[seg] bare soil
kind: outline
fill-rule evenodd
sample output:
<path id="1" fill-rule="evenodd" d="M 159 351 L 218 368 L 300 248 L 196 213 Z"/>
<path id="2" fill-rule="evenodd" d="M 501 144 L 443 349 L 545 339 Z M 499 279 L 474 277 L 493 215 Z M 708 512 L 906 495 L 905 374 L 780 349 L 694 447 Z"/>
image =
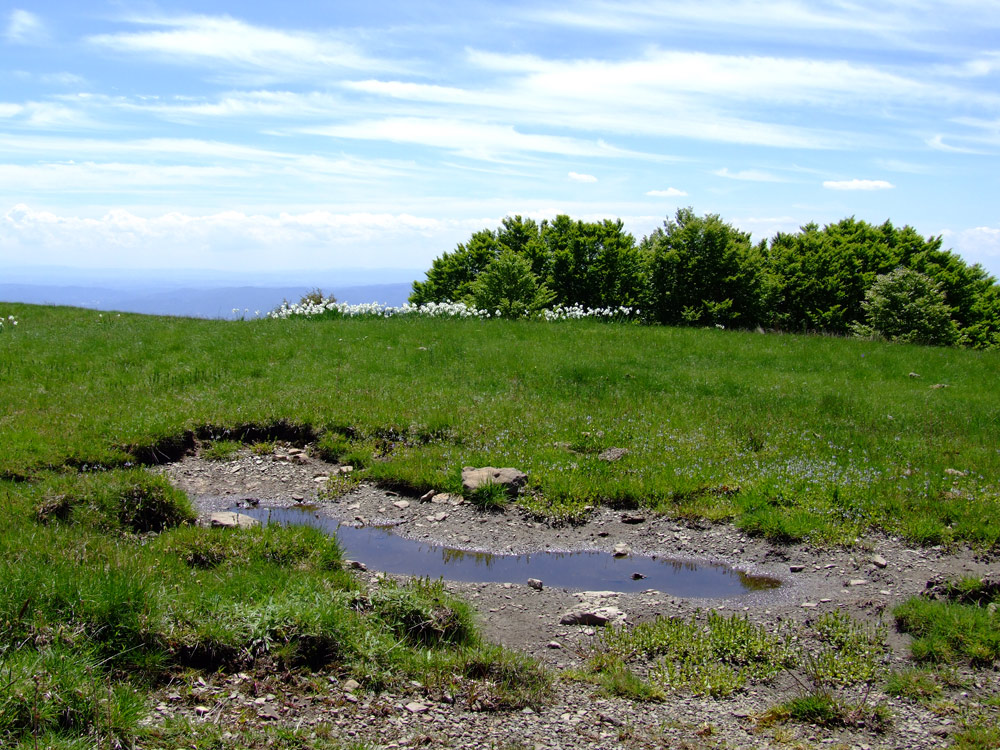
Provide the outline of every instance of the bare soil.
<path id="1" fill-rule="evenodd" d="M 174 484 L 188 493 L 202 517 L 237 506 L 282 507 L 312 502 L 314 512 L 347 522 L 392 525 L 398 535 L 455 548 L 501 554 L 557 550 L 612 550 L 617 543 L 627 544 L 634 553 L 695 561 L 722 562 L 744 571 L 781 578 L 781 588 L 730 599 L 683 598 L 656 591 L 588 596 L 579 591 L 544 586 L 539 591 L 523 581 L 504 583 L 446 582 L 449 590 L 473 604 L 486 637 L 532 655 L 557 674 L 582 666 L 596 633 L 593 627 L 560 625 L 562 614 L 586 597 L 623 610 L 630 624 L 658 616 L 689 617 L 707 609 L 745 613 L 754 621 L 773 626 L 783 622 L 804 622 L 827 610 L 841 609 L 864 621 L 888 621 L 893 671 L 908 668 L 908 637 L 892 628 L 891 608 L 924 590 L 929 579 L 986 575 L 990 562 L 968 549 L 915 548 L 898 539 L 878 535 L 861 539 L 850 549 L 825 549 L 803 544 L 779 546 L 748 536 L 729 524 L 685 524 L 651 514 L 637 524 L 634 513 L 597 508 L 585 524 L 552 526 L 540 523 L 513 505 L 502 512 L 486 512 L 467 504 L 423 501 L 363 484 L 335 500 L 320 498 L 325 479 L 339 469 L 302 453 L 279 448 L 274 455 L 257 456 L 244 452 L 231 461 L 211 462 L 193 456 L 161 468 Z M 764 727 L 758 719 L 768 708 L 802 692 L 790 675 L 721 700 L 680 695 L 661 703 L 643 703 L 598 695 L 593 684 L 557 678 L 555 702 L 537 712 L 487 712 L 426 693 L 419 687 L 404 695 L 353 693 L 333 678 L 322 691 L 305 690 L 302 676 L 276 675 L 264 680 L 246 675 L 219 675 L 204 684 L 189 685 L 184 693 L 169 689 L 157 697 L 157 716 L 188 715 L 193 720 L 246 726 L 247 722 L 317 729 L 382 747 L 518 747 L 537 748 L 730 747 L 932 748 L 949 746 L 964 717 L 976 712 L 981 701 L 1000 690 L 996 671 L 957 669 L 965 683 L 934 705 L 887 697 L 877 687 L 867 701 L 884 703 L 895 717 L 889 730 L 879 735 L 862 727 L 831 730 L 796 724 Z M 380 572 L 369 570 L 358 574 L 373 587 Z"/>

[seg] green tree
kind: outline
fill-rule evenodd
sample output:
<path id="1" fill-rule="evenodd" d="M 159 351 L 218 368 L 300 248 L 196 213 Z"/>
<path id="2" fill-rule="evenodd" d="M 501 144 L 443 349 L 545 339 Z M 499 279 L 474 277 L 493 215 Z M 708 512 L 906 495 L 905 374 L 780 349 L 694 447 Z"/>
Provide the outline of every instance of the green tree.
<path id="1" fill-rule="evenodd" d="M 678 209 L 674 220 L 667 222 L 644 239 L 641 245 L 648 267 L 649 289 L 644 311 L 652 321 L 669 324 L 733 324 L 744 327 L 756 326 L 761 319 L 762 271 L 761 248 L 752 244 L 750 235 L 721 220 L 718 215 L 696 216 L 691 208 Z"/>
<path id="2" fill-rule="evenodd" d="M 900 267 L 887 274 L 879 275 L 866 293 L 862 305 L 865 315 L 865 323 L 855 323 L 852 327 L 856 335 L 882 337 L 892 341 L 937 345 L 952 345 L 959 340 L 959 331 L 939 284 L 927 276 L 913 269 Z"/>
<path id="3" fill-rule="evenodd" d="M 466 302 L 479 309 L 492 312 L 497 311 L 505 318 L 518 318 L 535 315 L 552 302 L 554 295 L 534 274 L 528 259 L 510 249 L 505 249 L 498 257 L 494 258 L 471 286 Z"/>

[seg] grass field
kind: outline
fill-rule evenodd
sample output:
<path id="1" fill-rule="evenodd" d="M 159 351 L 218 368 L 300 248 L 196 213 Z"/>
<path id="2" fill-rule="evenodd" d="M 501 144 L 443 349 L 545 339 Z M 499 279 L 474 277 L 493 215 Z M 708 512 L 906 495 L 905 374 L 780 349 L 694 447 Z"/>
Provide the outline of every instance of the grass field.
<path id="1" fill-rule="evenodd" d="M 603 324 L 589 321 L 533 322 L 398 319 L 208 321 L 106 314 L 62 308 L 9 306 L 21 324 L 0 337 L 0 478 L 21 479 L 69 466 L 120 466 L 168 457 L 184 446 L 185 432 L 204 438 L 255 438 L 282 433 L 310 441 L 364 469 L 368 478 L 415 491 L 456 488 L 463 465 L 512 465 L 529 472 L 531 493 L 522 500 L 541 516 L 572 518 L 596 503 L 646 506 L 676 516 L 728 519 L 775 539 L 845 541 L 872 527 L 927 543 L 969 542 L 992 547 L 1000 538 L 1000 519 L 994 511 L 1000 498 L 1000 400 L 996 393 L 1000 354 L 813 337 Z M 609 446 L 629 450 L 624 459 L 610 464 L 597 458 Z"/>
<path id="2" fill-rule="evenodd" d="M 1000 400 L 996 392 L 1000 354 L 824 338 L 563 321 L 550 323 L 405 318 L 221 321 L 158 318 L 58 308 L 0 305 L 20 323 L 0 331 L 0 692 L 0 744 L 23 747 L 127 746 L 140 732 L 146 692 L 186 670 L 305 669 L 356 677 L 373 691 L 412 680 L 489 707 L 522 707 L 545 699 L 550 679 L 534 661 L 482 642 L 467 606 L 427 581 L 365 592 L 342 566 L 337 542 L 304 528 L 225 531 L 192 527 L 189 500 L 142 466 L 178 456 L 197 441 L 223 458 L 241 441 L 289 440 L 358 467 L 355 475 L 399 488 L 459 490 L 461 466 L 515 466 L 529 473 L 529 491 L 518 500 L 536 514 L 559 522 L 584 517 L 595 503 L 643 507 L 677 517 L 729 520 L 774 540 L 848 544 L 868 530 L 902 535 L 918 543 L 996 547 L 1000 538 Z M 188 745 L 192 738 L 160 730 L 162 747 Z M 947 636 L 929 635 L 927 653 L 947 654 Z M 629 451 L 617 462 L 602 461 L 599 453 L 613 447 Z M 920 634 L 923 614 L 900 614 Z"/>

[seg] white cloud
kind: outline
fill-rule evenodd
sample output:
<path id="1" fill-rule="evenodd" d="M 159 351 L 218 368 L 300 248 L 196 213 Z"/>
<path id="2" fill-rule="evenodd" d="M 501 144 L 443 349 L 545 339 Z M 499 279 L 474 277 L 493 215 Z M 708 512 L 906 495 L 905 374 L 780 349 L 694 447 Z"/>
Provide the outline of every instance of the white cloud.
<path id="1" fill-rule="evenodd" d="M 520 132 L 512 126 L 452 119 L 434 118 L 399 117 L 304 129 L 306 133 L 347 139 L 382 140 L 399 143 L 409 143 L 449 150 L 469 157 L 490 160 L 504 154 L 527 152 L 555 154 L 571 156 L 599 156 L 608 157 L 639 156 L 646 158 L 657 158 L 614 147 L 602 141 L 589 141 L 570 137 L 534 134 Z"/>
<path id="2" fill-rule="evenodd" d="M 230 78 L 235 70 L 251 80 L 270 81 L 297 78 L 322 78 L 335 69 L 370 70 L 384 70 L 396 68 L 364 55 L 353 42 L 333 32 L 288 31 L 257 26 L 226 16 L 190 15 L 175 17 L 134 18 L 132 22 L 155 30 L 95 35 L 88 39 L 92 44 L 115 52 L 150 57 L 166 63 L 194 66 L 212 65 L 214 69 L 229 68 Z"/>
<path id="3" fill-rule="evenodd" d="M 48 37 L 48 32 L 40 17 L 33 13 L 20 9 L 16 9 L 10 12 L 4 36 L 8 42 L 16 44 L 39 44 L 45 42 Z"/>
<path id="4" fill-rule="evenodd" d="M 957 252 L 969 263 L 980 263 L 995 276 L 1000 276 L 1000 227 L 981 226 L 955 232 L 950 230 L 940 233 L 952 247 Z"/>
<path id="5" fill-rule="evenodd" d="M 786 179 L 768 172 L 761 170 L 751 169 L 732 172 L 727 168 L 722 168 L 711 172 L 717 176 L 740 181 L 765 182 L 783 182 L 787 181 Z"/>
<path id="6" fill-rule="evenodd" d="M 830 180 L 823 182 L 823 187 L 831 190 L 852 191 L 870 191 L 892 189 L 896 186 L 886 180 L 853 179 L 851 180 L 842 180 L 838 181 Z"/>
<path id="7" fill-rule="evenodd" d="M 688 195 L 688 192 L 672 187 L 665 189 L 656 189 L 647 191 L 645 195 L 653 197 L 683 197 Z"/>
<path id="8" fill-rule="evenodd" d="M 426 264 L 443 248 L 449 248 L 483 225 L 482 220 L 455 220 L 399 213 L 309 211 L 301 213 L 251 214 L 233 210 L 200 216 L 174 212 L 145 217 L 119 208 L 96 217 L 64 216 L 18 204 L 0 217 L 0 245 L 6 263 L 28 255 L 33 263 L 77 265 L 91 262 L 97 249 L 104 267 L 157 268 L 167 266 L 182 268 L 226 268 L 237 262 L 242 269 L 274 268 L 276 247 L 280 249 L 283 268 L 323 268 L 371 266 L 413 267 Z M 414 253 L 413 247 L 438 247 Z"/>
<path id="9" fill-rule="evenodd" d="M 567 174 L 569 179 L 576 182 L 587 183 L 594 183 L 598 182 L 598 178 L 594 175 L 579 173 L 571 171 Z"/>

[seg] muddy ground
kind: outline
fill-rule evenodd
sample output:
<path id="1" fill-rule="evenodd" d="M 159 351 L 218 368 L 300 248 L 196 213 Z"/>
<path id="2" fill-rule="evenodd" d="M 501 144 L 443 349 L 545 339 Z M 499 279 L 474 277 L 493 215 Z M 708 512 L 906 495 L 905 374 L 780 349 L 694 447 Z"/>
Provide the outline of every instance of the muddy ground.
<path id="1" fill-rule="evenodd" d="M 399 536 L 459 549 L 501 554 L 562 550 L 599 550 L 611 553 L 617 543 L 629 546 L 632 555 L 654 555 L 686 561 L 724 563 L 748 573 L 781 579 L 780 588 L 726 599 L 676 596 L 660 591 L 596 595 L 545 585 L 539 591 L 521 580 L 498 583 L 447 582 L 448 588 L 475 606 L 484 635 L 506 646 L 529 653 L 556 672 L 581 667 L 596 630 L 592 626 L 560 624 L 561 616 L 584 599 L 620 609 L 630 624 L 661 615 L 686 617 L 709 608 L 746 613 L 752 620 L 774 626 L 787 621 L 801 622 L 837 608 L 867 621 L 888 621 L 895 671 L 908 666 L 908 638 L 891 627 L 891 608 L 925 589 L 928 579 L 984 575 L 991 565 L 969 550 L 918 549 L 891 537 L 862 538 L 852 549 L 823 549 L 805 545 L 778 546 L 745 535 L 729 524 L 684 525 L 650 514 L 597 509 L 586 523 L 576 526 L 543 525 L 512 505 L 503 512 L 485 512 L 455 498 L 422 501 L 362 484 L 343 496 L 322 498 L 325 479 L 339 469 L 302 453 L 279 448 L 273 456 L 242 453 L 231 461 L 208 461 L 192 456 L 161 470 L 193 499 L 203 522 L 211 513 L 238 507 L 261 509 L 308 505 L 311 514 L 355 524 L 390 525 Z M 734 747 L 932 748 L 949 746 L 963 716 L 976 711 L 979 701 L 1000 691 L 995 671 L 959 671 L 966 682 L 938 705 L 919 704 L 878 694 L 868 700 L 885 702 L 895 718 L 889 731 L 879 734 L 860 728 L 829 730 L 793 724 L 762 727 L 757 719 L 767 708 L 802 691 L 788 675 L 722 700 L 681 696 L 659 704 L 596 696 L 594 686 L 570 680 L 556 680 L 556 702 L 538 712 L 481 712 L 422 693 L 418 686 L 408 695 L 366 695 L 331 681 L 328 695 L 306 695 L 286 678 L 265 686 L 242 684 L 240 676 L 220 676 L 183 695 L 168 692 L 157 698 L 157 715 L 189 714 L 193 721 L 282 723 L 294 727 L 322 726 L 346 739 L 368 741 L 379 747 Z M 358 575 L 377 586 L 377 563 Z"/>

